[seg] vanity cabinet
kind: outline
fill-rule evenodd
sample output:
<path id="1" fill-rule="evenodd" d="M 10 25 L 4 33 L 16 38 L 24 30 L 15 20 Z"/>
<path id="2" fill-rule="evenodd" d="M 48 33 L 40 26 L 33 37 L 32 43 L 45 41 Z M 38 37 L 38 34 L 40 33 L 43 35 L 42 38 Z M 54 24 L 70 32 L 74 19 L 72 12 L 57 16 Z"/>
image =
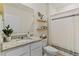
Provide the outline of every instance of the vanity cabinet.
<path id="1" fill-rule="evenodd" d="M 29 50 L 30 46 L 31 45 L 27 45 L 23 46 L 15 48 L 10 49 L 3 52 L 2 51 L 2 55 L 9 56 L 21 56 L 25 54 L 28 55 L 30 55 L 30 48 Z"/>
<path id="2" fill-rule="evenodd" d="M 15 48 L 7 49 L 1 52 L 1 55 L 4 56 L 42 56 L 42 51 L 43 53 L 42 49 L 44 46 L 43 46 L 43 42 L 46 42 L 46 40 L 42 41 L 42 40 L 38 41 L 32 42 L 31 43 L 19 46 Z M 45 45 L 46 45 L 46 43 L 44 44 Z"/>

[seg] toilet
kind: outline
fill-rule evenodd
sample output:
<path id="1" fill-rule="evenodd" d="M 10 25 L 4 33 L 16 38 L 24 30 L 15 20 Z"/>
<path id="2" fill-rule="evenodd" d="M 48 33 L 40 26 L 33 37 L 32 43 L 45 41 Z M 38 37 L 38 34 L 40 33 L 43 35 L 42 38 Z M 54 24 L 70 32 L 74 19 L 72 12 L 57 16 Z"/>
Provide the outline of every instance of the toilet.
<path id="1" fill-rule="evenodd" d="M 47 46 L 45 47 L 44 48 L 44 56 L 56 56 L 58 51 L 59 50 L 51 46 Z"/>

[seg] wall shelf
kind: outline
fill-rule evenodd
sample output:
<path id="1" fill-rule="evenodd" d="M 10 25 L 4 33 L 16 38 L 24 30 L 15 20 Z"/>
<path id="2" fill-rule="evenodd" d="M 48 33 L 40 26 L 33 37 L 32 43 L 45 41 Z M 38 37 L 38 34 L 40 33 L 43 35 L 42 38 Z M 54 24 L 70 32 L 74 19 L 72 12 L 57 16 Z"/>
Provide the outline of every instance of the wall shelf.
<path id="1" fill-rule="evenodd" d="M 37 31 L 42 32 L 47 31 L 47 29 L 37 29 Z"/>
<path id="2" fill-rule="evenodd" d="M 40 19 L 36 20 L 39 22 L 46 23 L 48 22 Z"/>

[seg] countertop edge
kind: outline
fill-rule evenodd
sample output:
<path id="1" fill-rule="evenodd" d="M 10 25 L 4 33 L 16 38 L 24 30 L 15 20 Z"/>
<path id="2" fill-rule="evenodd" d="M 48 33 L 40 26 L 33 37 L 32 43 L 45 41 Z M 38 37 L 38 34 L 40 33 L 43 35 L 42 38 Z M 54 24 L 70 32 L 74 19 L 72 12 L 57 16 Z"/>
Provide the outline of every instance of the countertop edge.
<path id="1" fill-rule="evenodd" d="M 4 51 L 16 48 L 26 45 L 37 42 L 42 40 L 41 38 L 40 40 L 36 40 L 28 43 L 24 43 L 24 44 L 13 47 L 5 49 L 2 49 L 1 52 L 5 52 Z"/>

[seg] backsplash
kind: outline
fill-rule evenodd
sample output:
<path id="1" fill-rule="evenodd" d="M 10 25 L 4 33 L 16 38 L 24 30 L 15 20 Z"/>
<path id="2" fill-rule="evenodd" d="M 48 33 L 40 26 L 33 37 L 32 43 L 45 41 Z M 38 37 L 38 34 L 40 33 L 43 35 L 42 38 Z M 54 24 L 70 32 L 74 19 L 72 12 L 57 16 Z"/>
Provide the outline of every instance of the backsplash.
<path id="1" fill-rule="evenodd" d="M 25 35 L 15 35 L 11 36 L 11 39 L 22 39 L 27 37 L 27 34 L 23 34 Z"/>
<path id="2" fill-rule="evenodd" d="M 13 34 L 11 37 L 11 39 L 24 39 L 25 38 L 34 36 L 33 33 L 29 32 L 27 33 L 21 33 Z"/>

